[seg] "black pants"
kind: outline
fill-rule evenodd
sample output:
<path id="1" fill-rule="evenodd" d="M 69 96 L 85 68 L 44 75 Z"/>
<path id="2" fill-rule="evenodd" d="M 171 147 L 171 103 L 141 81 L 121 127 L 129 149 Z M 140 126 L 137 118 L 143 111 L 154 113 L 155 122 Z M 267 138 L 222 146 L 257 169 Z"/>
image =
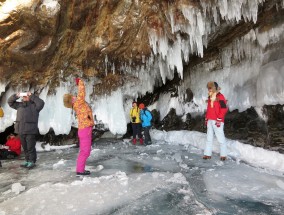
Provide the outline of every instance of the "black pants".
<path id="1" fill-rule="evenodd" d="M 146 126 L 148 127 L 143 127 L 145 139 L 144 142 L 145 145 L 149 145 L 152 144 L 151 141 L 150 132 L 149 132 L 151 128 L 151 126 Z"/>
<path id="2" fill-rule="evenodd" d="M 12 159 L 18 156 L 18 154 L 12 151 L 10 151 L 6 149 L 0 149 L 0 159 Z"/>
<path id="3" fill-rule="evenodd" d="M 35 163 L 37 159 L 37 155 L 35 145 L 36 147 L 36 135 L 34 134 L 23 134 L 25 135 L 20 135 L 20 138 L 22 146 L 24 150 L 25 156 L 26 161 L 30 162 L 34 162 Z"/>
<path id="4" fill-rule="evenodd" d="M 133 137 L 133 139 L 136 139 L 137 134 L 139 138 L 142 138 L 142 128 L 141 123 L 132 123 Z"/>

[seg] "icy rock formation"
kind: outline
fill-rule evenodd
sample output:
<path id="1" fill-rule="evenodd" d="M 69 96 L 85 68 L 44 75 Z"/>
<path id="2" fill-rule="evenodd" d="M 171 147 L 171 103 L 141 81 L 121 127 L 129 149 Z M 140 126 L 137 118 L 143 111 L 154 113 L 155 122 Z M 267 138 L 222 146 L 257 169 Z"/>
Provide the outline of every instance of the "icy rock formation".
<path id="1" fill-rule="evenodd" d="M 70 110 L 63 107 L 62 96 L 65 92 L 77 93 L 73 78 L 75 74 L 81 76 L 87 83 L 87 101 L 91 104 L 98 121 L 106 127 L 114 134 L 125 134 L 129 119 L 128 114 L 132 100 L 150 93 L 158 96 L 144 103 L 159 111 L 160 121 L 174 108 L 176 114 L 184 121 L 190 121 L 191 117 L 203 114 L 207 97 L 205 85 L 209 81 L 214 80 L 218 82 L 229 102 L 230 110 L 244 111 L 252 107 L 267 124 L 267 117 L 262 110 L 264 105 L 284 104 L 283 72 L 284 64 L 284 55 L 282 49 L 284 42 L 283 34 L 284 28 L 284 0 L 198 0 L 178 1 L 158 0 L 129 1 L 125 0 L 110 1 L 74 0 L 69 1 L 53 0 L 36 1 L 32 0 L 19 1 L 7 0 L 0 4 L 0 79 L 1 105 L 4 109 L 5 116 L 0 122 L 0 131 L 11 125 L 15 119 L 15 112 L 8 107 L 6 103 L 8 97 L 17 91 L 30 90 L 37 93 L 46 101 L 46 105 L 40 115 L 40 134 L 46 134 L 52 128 L 55 135 L 70 133 L 71 126 L 76 127 L 76 121 Z M 174 80 L 175 91 L 162 92 L 171 80 Z M 185 124 L 185 128 L 194 128 L 194 123 Z M 160 94 L 155 94 L 154 90 L 160 90 Z"/>

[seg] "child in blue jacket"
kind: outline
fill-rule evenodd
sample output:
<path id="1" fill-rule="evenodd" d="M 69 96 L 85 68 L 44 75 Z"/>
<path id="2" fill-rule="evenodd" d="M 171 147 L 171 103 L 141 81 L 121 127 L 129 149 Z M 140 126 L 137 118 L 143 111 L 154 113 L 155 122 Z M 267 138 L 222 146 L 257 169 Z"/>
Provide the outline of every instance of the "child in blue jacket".
<path id="1" fill-rule="evenodd" d="M 145 145 L 150 145 L 151 143 L 151 139 L 150 134 L 149 132 L 152 125 L 151 123 L 152 117 L 152 116 L 151 112 L 147 109 L 143 103 L 142 102 L 139 106 L 140 112 L 140 119 L 142 123 L 142 127 L 144 131 L 145 140 L 144 141 Z"/>

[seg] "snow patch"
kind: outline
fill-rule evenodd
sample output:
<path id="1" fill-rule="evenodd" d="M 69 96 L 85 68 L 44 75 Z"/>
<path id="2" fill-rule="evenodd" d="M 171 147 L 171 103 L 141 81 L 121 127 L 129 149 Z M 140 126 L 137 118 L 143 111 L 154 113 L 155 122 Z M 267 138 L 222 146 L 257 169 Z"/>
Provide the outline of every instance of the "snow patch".
<path id="1" fill-rule="evenodd" d="M 167 180 L 167 182 L 170 182 L 180 184 L 188 184 L 188 182 L 185 177 L 182 173 L 175 173 L 173 177 Z"/>
<path id="2" fill-rule="evenodd" d="M 60 10 L 60 5 L 57 0 L 43 0 L 41 5 L 40 6 L 41 10 L 46 11 L 49 17 L 52 17 L 56 15 Z"/>
<path id="3" fill-rule="evenodd" d="M 13 190 L 11 191 L 18 195 L 19 193 L 25 190 L 25 186 L 23 186 L 19 183 L 16 183 L 12 184 L 11 190 Z"/>
<path id="4" fill-rule="evenodd" d="M 266 150 L 262 148 L 256 147 L 233 140 L 227 139 L 228 154 L 235 159 L 244 161 L 254 166 L 258 167 L 265 168 L 277 171 L 284 172 L 284 155 L 277 152 L 271 151 Z M 197 148 L 201 149 L 205 149 L 206 139 L 206 134 L 200 132 L 190 131 L 168 131 L 170 132 L 155 130 L 151 130 L 151 136 L 152 140 L 157 141 L 163 141 L 172 144 L 187 145 L 191 145 Z M 215 138 L 215 140 L 213 143 L 213 152 L 218 153 L 220 152 L 220 145 Z M 216 164 L 219 165 L 223 165 L 223 161 Z"/>

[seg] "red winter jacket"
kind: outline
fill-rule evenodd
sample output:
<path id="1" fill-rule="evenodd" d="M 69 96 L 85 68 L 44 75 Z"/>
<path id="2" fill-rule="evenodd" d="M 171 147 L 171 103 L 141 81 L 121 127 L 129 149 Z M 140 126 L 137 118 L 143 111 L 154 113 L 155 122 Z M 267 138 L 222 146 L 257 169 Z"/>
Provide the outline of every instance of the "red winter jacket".
<path id="1" fill-rule="evenodd" d="M 18 154 L 19 156 L 21 153 L 21 146 L 20 139 L 18 138 L 9 138 L 6 143 L 6 144 L 4 145 L 9 146 L 9 150 L 14 152 Z"/>
<path id="2" fill-rule="evenodd" d="M 211 120 L 217 120 L 217 119 L 221 121 L 222 122 L 224 122 L 224 119 L 227 112 L 228 111 L 227 102 L 223 94 L 219 93 L 216 95 L 216 99 L 213 104 L 213 107 L 211 107 L 211 101 L 209 96 L 208 100 L 206 116 L 206 119 Z"/>

